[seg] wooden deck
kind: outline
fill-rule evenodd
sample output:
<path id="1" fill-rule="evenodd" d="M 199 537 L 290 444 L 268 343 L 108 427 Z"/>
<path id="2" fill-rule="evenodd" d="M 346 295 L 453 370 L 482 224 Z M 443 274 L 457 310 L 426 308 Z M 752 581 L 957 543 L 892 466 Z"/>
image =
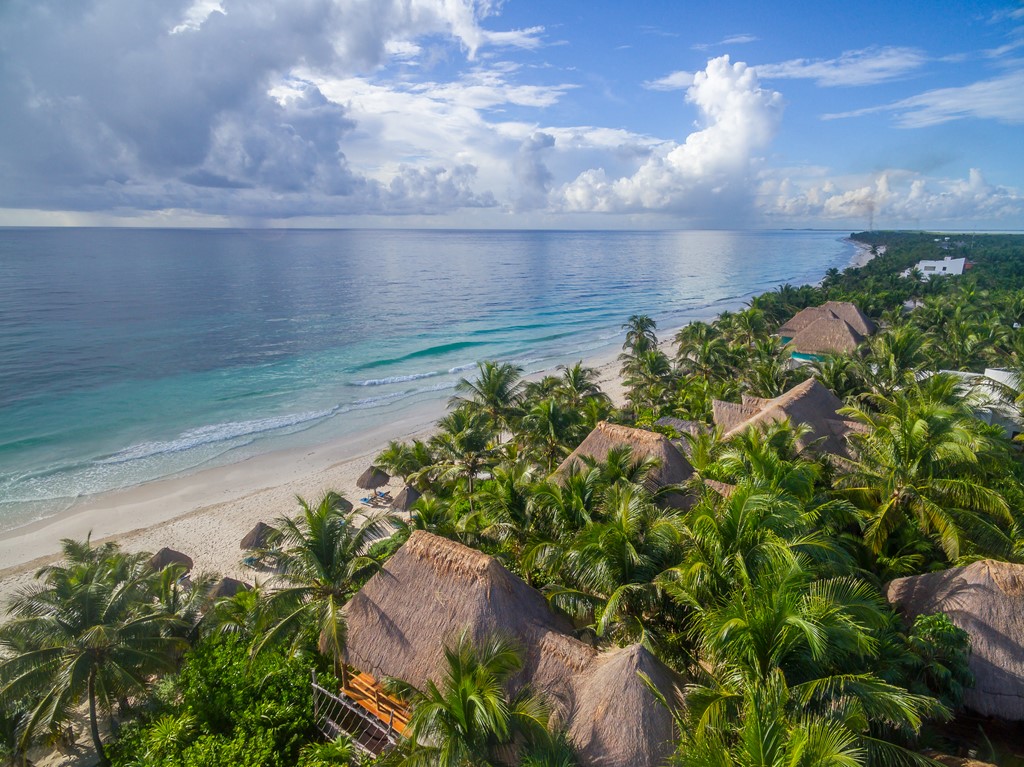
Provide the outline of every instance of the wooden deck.
<path id="1" fill-rule="evenodd" d="M 406 703 L 384 692 L 380 684 L 370 675 L 352 668 L 345 668 L 342 691 L 346 696 L 400 735 L 404 735 L 410 720 L 410 710 Z"/>

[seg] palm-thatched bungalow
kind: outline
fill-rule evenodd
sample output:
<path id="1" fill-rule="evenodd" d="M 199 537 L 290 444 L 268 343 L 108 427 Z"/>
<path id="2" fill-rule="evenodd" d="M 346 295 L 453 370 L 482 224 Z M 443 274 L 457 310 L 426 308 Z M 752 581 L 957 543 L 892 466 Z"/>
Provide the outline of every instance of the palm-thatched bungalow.
<path id="1" fill-rule="evenodd" d="M 637 672 L 644 671 L 670 701 L 676 699 L 677 683 L 671 672 L 640 645 L 601 652 L 573 637 L 569 621 L 551 611 L 543 596 L 488 555 L 423 531 L 415 531 L 404 545 L 346 606 L 348 635 L 344 661 L 352 667 L 379 680 L 385 677 L 399 678 L 422 689 L 428 679 L 440 683 L 445 669 L 443 645 L 455 643 L 464 632 L 477 643 L 492 634 L 504 635 L 519 643 L 525 664 L 512 682 L 514 689 L 527 684 L 548 699 L 556 725 L 564 728 L 578 752 L 581 764 L 605 767 L 653 767 L 662 763 L 673 749 L 673 718 L 644 685 Z"/>
<path id="2" fill-rule="evenodd" d="M 793 357 L 799 360 L 813 360 L 827 354 L 837 354 L 852 355 L 864 340 L 863 336 L 842 319 L 838 318 L 821 317 L 799 331 L 788 342 Z"/>
<path id="3" fill-rule="evenodd" d="M 824 354 L 851 354 L 864 339 L 876 332 L 876 325 L 855 305 L 848 302 L 829 301 L 819 307 L 806 307 L 780 327 L 777 333 L 783 342 L 791 347 L 794 359 L 806 361 L 817 359 Z"/>
<path id="4" fill-rule="evenodd" d="M 752 427 L 759 427 L 789 419 L 794 425 L 805 424 L 811 430 L 797 441 L 797 446 L 801 450 L 812 448 L 817 451 L 845 458 L 849 456 L 846 435 L 858 426 L 841 418 L 836 411 L 844 405 L 829 389 L 812 377 L 797 385 L 778 397 L 767 399 L 745 396 L 740 404 L 714 400 L 712 404 L 714 423 L 723 430 L 726 440 Z"/>
<path id="5" fill-rule="evenodd" d="M 212 585 L 207 595 L 209 599 L 218 599 L 226 597 L 232 597 L 241 591 L 246 591 L 251 590 L 251 586 L 239 580 L 229 577 L 225 577 Z"/>
<path id="6" fill-rule="evenodd" d="M 972 648 L 970 667 L 975 677 L 975 686 L 965 692 L 964 705 L 981 715 L 1016 721 L 1024 721 L 1024 565 L 982 560 L 966 566 L 894 580 L 887 587 L 887 598 L 910 620 L 921 614 L 945 613 L 954 623 L 970 635 Z"/>
<path id="7" fill-rule="evenodd" d="M 669 485 L 681 484 L 693 476 L 693 468 L 668 437 L 659 433 L 600 421 L 584 440 L 559 466 L 554 473 L 555 479 L 567 474 L 574 468 L 585 468 L 584 457 L 603 462 L 614 448 L 631 447 L 633 460 L 655 458 L 659 465 L 648 475 L 645 485 L 652 494 Z"/>

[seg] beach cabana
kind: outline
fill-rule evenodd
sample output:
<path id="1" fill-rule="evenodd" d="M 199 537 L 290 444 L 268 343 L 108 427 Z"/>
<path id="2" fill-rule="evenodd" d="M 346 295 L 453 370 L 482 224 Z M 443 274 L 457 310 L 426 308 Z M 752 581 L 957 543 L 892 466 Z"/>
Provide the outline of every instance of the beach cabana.
<path id="1" fill-rule="evenodd" d="M 649 474 L 645 484 L 648 490 L 653 493 L 668 485 L 681 484 L 691 477 L 694 470 L 684 456 L 668 437 L 659 433 L 600 421 L 584 440 L 556 469 L 553 476 L 556 480 L 569 474 L 573 469 L 580 470 L 586 468 L 585 457 L 600 461 L 605 461 L 610 451 L 616 448 L 629 447 L 635 460 L 654 457 L 659 465 Z"/>
<path id="2" fill-rule="evenodd" d="M 844 320 L 837 317 L 821 317 L 796 333 L 787 343 L 796 358 L 815 359 L 824 354 L 839 354 L 852 355 L 864 340 L 864 336 L 857 331 Z"/>
<path id="3" fill-rule="evenodd" d="M 395 498 L 391 505 L 392 510 L 403 513 L 408 513 L 411 509 L 414 503 L 421 497 L 421 493 L 413 487 L 406 485 Z"/>
<path id="4" fill-rule="evenodd" d="M 245 535 L 241 541 L 240 546 L 241 550 L 254 550 L 266 548 L 269 541 L 278 531 L 270 525 L 260 521 Z"/>
<path id="5" fill-rule="evenodd" d="M 975 685 L 965 691 L 964 706 L 979 714 L 1014 721 L 1024 721 L 1024 565 L 982 559 L 967 566 L 893 580 L 887 587 L 887 597 L 909 621 L 922 614 L 945 613 L 952 622 L 970 635 L 971 651 L 969 666 L 975 677 Z"/>
<path id="6" fill-rule="evenodd" d="M 154 570 L 161 570 L 172 564 L 181 565 L 189 572 L 193 566 L 193 560 L 183 553 L 167 547 L 164 547 L 151 557 L 147 565 Z"/>
<path id="7" fill-rule="evenodd" d="M 374 490 L 379 487 L 386 485 L 390 480 L 390 476 L 378 467 L 371 465 L 360 476 L 356 482 L 357 487 L 368 490 Z"/>
<path id="8" fill-rule="evenodd" d="M 740 404 L 714 400 L 712 404 L 715 424 L 724 431 L 724 438 L 729 439 L 753 427 L 761 427 L 788 419 L 795 425 L 802 424 L 810 428 L 808 434 L 797 440 L 797 447 L 801 450 L 812 448 L 817 451 L 845 458 L 849 457 L 846 435 L 851 431 L 859 428 L 857 424 L 844 420 L 837 412 L 844 404 L 829 389 L 812 377 L 797 385 L 778 397 L 770 399 L 747 397 Z"/>
<path id="9" fill-rule="evenodd" d="M 440 684 L 445 670 L 444 646 L 454 644 L 464 632 L 476 643 L 496 633 L 516 641 L 523 654 L 523 668 L 510 682 L 514 691 L 528 684 L 548 700 L 555 726 L 565 728 L 583 767 L 651 767 L 662 764 L 672 751 L 675 736 L 672 717 L 644 685 L 637 672 L 646 672 L 670 702 L 678 699 L 679 680 L 640 644 L 601 652 L 574 637 L 571 622 L 551 611 L 544 596 L 504 568 L 496 559 L 452 541 L 418 530 L 345 606 L 348 634 L 344 657 L 350 673 L 360 679 L 378 680 L 388 677 L 401 679 L 421 689 L 429 679 Z"/>
<path id="10" fill-rule="evenodd" d="M 239 592 L 251 590 L 251 586 L 239 580 L 229 577 L 225 577 L 213 585 L 208 593 L 209 599 L 217 599 L 227 597 L 232 597 Z"/>

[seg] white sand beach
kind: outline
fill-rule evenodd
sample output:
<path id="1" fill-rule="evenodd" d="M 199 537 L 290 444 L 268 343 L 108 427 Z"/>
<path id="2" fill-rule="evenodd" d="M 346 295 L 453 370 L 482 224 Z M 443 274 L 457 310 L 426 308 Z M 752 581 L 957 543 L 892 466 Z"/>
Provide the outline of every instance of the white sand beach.
<path id="1" fill-rule="evenodd" d="M 194 560 L 194 572 L 216 572 L 251 583 L 261 575 L 242 566 L 241 538 L 259 521 L 271 522 L 279 516 L 295 514 L 297 496 L 316 501 L 326 490 L 335 490 L 356 504 L 368 493 L 356 487 L 356 480 L 389 440 L 429 436 L 435 420 L 445 413 L 446 400 L 435 400 L 380 428 L 318 447 L 264 454 L 242 462 L 157 481 L 87 499 L 70 510 L 0 535 L 0 619 L 10 597 L 32 581 L 38 568 L 57 559 L 61 538 L 82 539 L 91 532 L 93 542 L 116 540 L 128 551 L 156 551 L 165 546 L 184 552 Z M 625 394 L 618 377 L 617 350 L 585 361 L 600 371 L 600 385 L 619 405 Z M 388 486 L 394 496 L 401 488 L 401 480 L 396 478 Z M 675 330 L 661 332 L 668 346 Z"/>

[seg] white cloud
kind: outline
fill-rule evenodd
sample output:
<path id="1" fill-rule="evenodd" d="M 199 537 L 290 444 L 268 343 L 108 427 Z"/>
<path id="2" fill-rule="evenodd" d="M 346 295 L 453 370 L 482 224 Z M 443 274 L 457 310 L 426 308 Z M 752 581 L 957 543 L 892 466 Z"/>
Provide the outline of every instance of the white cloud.
<path id="1" fill-rule="evenodd" d="M 694 79 L 694 73 L 685 71 L 676 71 L 656 80 L 643 82 L 643 87 L 650 90 L 666 91 L 681 90 L 685 90 L 692 86 Z"/>
<path id="2" fill-rule="evenodd" d="M 912 48 L 894 47 L 872 48 L 845 52 L 836 59 L 796 59 L 774 64 L 757 65 L 756 69 L 759 77 L 766 79 L 810 79 L 824 87 L 870 85 L 900 78 L 921 67 L 926 61 L 924 54 Z"/>
<path id="3" fill-rule="evenodd" d="M 716 43 L 698 43 L 691 46 L 694 50 L 704 51 L 714 47 L 745 44 L 758 41 L 760 38 L 752 34 L 744 33 L 727 36 Z"/>
<path id="4" fill-rule="evenodd" d="M 541 36 L 546 29 L 542 26 L 536 26 L 528 28 L 504 31 L 483 31 L 483 40 L 488 45 L 498 47 L 512 47 L 530 50 L 537 49 L 543 45 L 543 40 Z"/>
<path id="5" fill-rule="evenodd" d="M 1012 124 L 1024 124 L 1024 69 L 964 86 L 931 90 L 894 103 L 845 112 L 822 115 L 824 119 L 836 119 L 861 116 L 872 113 L 889 112 L 895 113 L 897 124 L 907 128 L 920 128 L 966 118 L 991 119 Z"/>
<path id="6" fill-rule="evenodd" d="M 995 225 L 1002 221 L 1017 221 L 1024 213 L 1024 197 L 1018 190 L 988 184 L 978 169 L 971 169 L 966 179 L 936 179 L 906 170 L 890 169 L 870 177 L 835 178 L 821 169 L 812 169 L 810 173 L 778 171 L 766 174 L 760 189 L 760 205 L 765 217 L 776 222 L 801 223 L 825 220 L 844 225 L 895 228 L 907 227 L 962 226 L 965 221 Z"/>
<path id="7" fill-rule="evenodd" d="M 709 61 L 705 70 L 697 73 L 685 99 L 697 107 L 704 127 L 688 135 L 683 143 L 664 146 L 649 156 L 632 175 L 613 178 L 602 168 L 590 168 L 558 191 L 562 206 L 565 210 L 616 212 L 639 211 L 659 211 L 672 212 L 698 221 L 725 220 L 737 221 L 751 204 L 750 179 L 759 154 L 769 146 L 779 127 L 783 107 L 781 94 L 760 88 L 755 71 L 741 62 L 731 63 L 727 55 Z"/>

